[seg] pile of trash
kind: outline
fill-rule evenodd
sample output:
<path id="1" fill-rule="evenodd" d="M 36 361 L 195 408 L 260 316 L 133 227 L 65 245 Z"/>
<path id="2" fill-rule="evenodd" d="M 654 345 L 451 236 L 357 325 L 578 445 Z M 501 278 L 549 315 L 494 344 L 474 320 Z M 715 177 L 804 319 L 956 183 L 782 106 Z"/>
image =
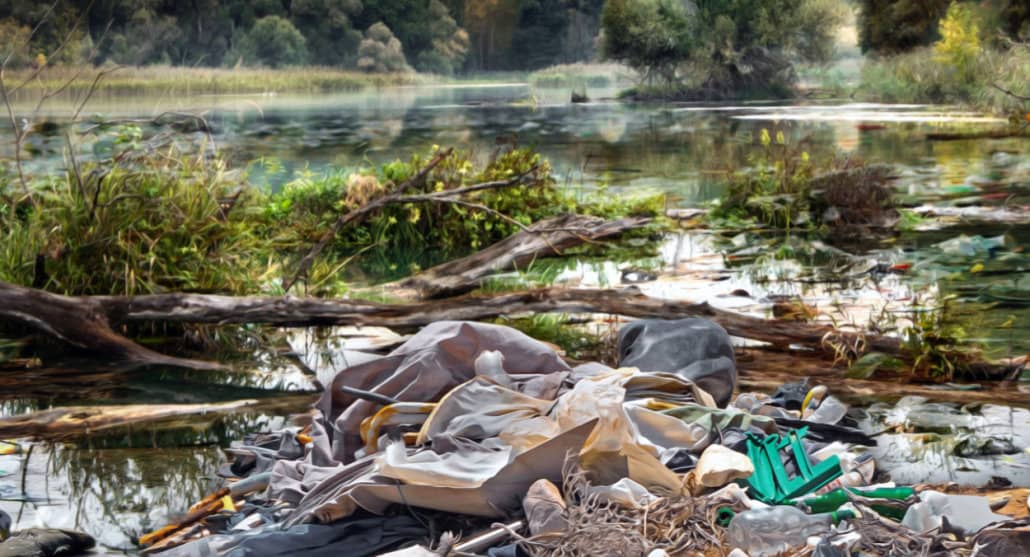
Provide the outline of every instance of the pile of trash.
<path id="1" fill-rule="evenodd" d="M 619 331 L 619 369 L 595 363 L 570 367 L 553 347 L 507 327 L 472 322 L 442 322 L 429 325 L 392 352 L 339 371 L 307 422 L 277 433 L 252 434 L 226 451 L 233 458 L 220 470 L 226 486 L 198 503 L 174 524 L 140 538 L 147 552 L 164 556 L 327 555 L 417 557 L 437 555 L 542 556 L 591 555 L 659 556 L 664 555 L 910 555 L 957 554 L 1022 555 L 1030 545 L 1030 521 L 994 513 L 987 498 L 880 482 L 869 447 L 876 446 L 876 438 L 858 428 L 847 407 L 824 387 L 802 382 L 783 386 L 773 395 L 742 393 L 733 398 L 737 379 L 732 342 L 722 327 L 702 319 L 636 321 Z"/>

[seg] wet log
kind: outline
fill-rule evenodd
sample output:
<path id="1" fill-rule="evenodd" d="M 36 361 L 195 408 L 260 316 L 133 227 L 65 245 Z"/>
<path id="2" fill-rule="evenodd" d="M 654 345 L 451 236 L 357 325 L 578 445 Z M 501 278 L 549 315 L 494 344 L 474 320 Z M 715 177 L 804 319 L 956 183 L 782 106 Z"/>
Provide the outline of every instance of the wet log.
<path id="1" fill-rule="evenodd" d="M 223 369 L 219 364 L 167 356 L 140 346 L 114 331 L 109 324 L 105 309 L 97 306 L 93 299 L 88 297 L 75 298 L 58 295 L 35 289 L 21 287 L 0 281 L 0 320 L 36 330 L 76 348 L 95 354 L 103 354 L 112 361 L 120 362 L 128 368 L 134 368 L 153 365 L 162 365 L 201 370 Z"/>
<path id="2" fill-rule="evenodd" d="M 756 348 L 739 351 L 737 355 L 738 387 L 740 391 L 760 391 L 772 393 L 783 384 L 798 381 L 807 377 L 814 384 L 823 384 L 829 386 L 832 394 L 849 403 L 867 405 L 873 402 L 894 401 L 906 396 L 919 396 L 938 401 L 964 404 L 973 402 L 999 404 L 1021 407 L 1030 407 L 1030 401 L 1024 392 L 1003 381 L 980 384 L 947 384 L 937 385 L 913 382 L 903 375 L 870 379 L 861 379 L 846 377 L 847 369 L 844 364 L 836 364 L 816 354 L 793 351 L 789 353 Z"/>
<path id="3" fill-rule="evenodd" d="M 166 429 L 176 427 L 181 424 L 195 426 L 197 417 L 215 418 L 233 413 L 254 412 L 297 412 L 309 407 L 318 395 L 307 394 L 261 399 L 249 399 L 220 403 L 186 404 L 145 404 L 114 406 L 88 406 L 62 407 L 20 415 L 0 418 L 0 438 L 20 438 L 25 437 L 50 440 L 64 440 L 102 432 L 145 425 L 149 429 Z"/>
<path id="4" fill-rule="evenodd" d="M 873 351 L 905 357 L 901 341 L 896 337 L 838 329 L 826 324 L 766 319 L 712 307 L 708 304 L 647 297 L 636 290 L 547 288 L 490 295 L 468 295 L 447 299 L 395 304 L 357 300 L 286 297 L 240 297 L 177 293 L 127 297 L 115 296 L 64 297 L 0 283 L 0 292 L 7 292 L 7 301 L 21 304 L 15 318 L 30 323 L 51 311 L 50 303 L 67 309 L 59 317 L 84 319 L 85 323 L 60 322 L 66 330 L 91 332 L 94 323 L 117 325 L 135 323 L 224 324 L 262 324 L 286 327 L 350 325 L 377 325 L 402 330 L 412 330 L 443 320 L 484 320 L 519 314 L 553 313 L 574 314 L 607 314 L 638 318 L 662 318 L 705 317 L 721 325 L 733 336 L 767 343 L 780 351 L 798 348 L 825 356 Z M 109 328 L 105 328 L 93 353 L 108 356 L 107 347 L 113 344 L 119 348 L 132 342 L 122 337 L 116 343 L 109 337 L 117 335 Z M 995 377 L 1011 371 L 1012 365 L 984 363 L 980 368 L 985 375 Z M 88 334 L 73 337 L 82 348 L 90 349 Z M 22 292 L 27 300 L 13 299 L 11 292 Z M 159 356 L 165 365 L 173 365 L 174 358 Z M 0 309 L 0 317 L 11 316 L 10 310 Z"/>
<path id="5" fill-rule="evenodd" d="M 652 221 L 646 217 L 629 217 L 611 221 L 598 217 L 570 214 L 540 221 L 513 235 L 469 256 L 433 267 L 414 276 L 389 285 L 391 294 L 399 294 L 406 299 L 435 299 L 465 294 L 479 288 L 483 280 L 491 275 L 523 268 L 538 259 L 563 255 L 562 250 L 618 236 L 628 231 L 642 228 Z M 414 290 L 413 294 L 404 290 Z"/>
<path id="6" fill-rule="evenodd" d="M 447 299 L 395 304 L 356 300 L 283 297 L 238 297 L 192 294 L 164 294 L 129 297 L 93 297 L 85 299 L 100 308 L 113 323 L 155 322 L 160 323 L 264 324 L 288 327 L 347 325 L 375 325 L 407 330 L 416 329 L 441 320 L 483 320 L 516 314 L 549 313 L 597 313 L 639 318 L 661 318 L 706 317 L 720 324 L 733 336 L 765 342 L 781 347 L 796 345 L 823 352 L 833 351 L 826 341 L 835 336 L 851 344 L 862 341 L 868 349 L 893 354 L 901 353 L 901 343 L 896 337 L 841 331 L 830 326 L 791 321 L 770 320 L 715 308 L 707 304 L 647 297 L 635 290 L 542 288 L 538 289 L 490 295 L 468 295 Z"/>
<path id="7" fill-rule="evenodd" d="M 932 132 L 926 134 L 926 139 L 932 141 L 949 141 L 972 140 L 989 139 L 1026 138 L 1030 138 L 1030 133 L 1025 128 L 1013 130 L 1006 129 L 996 130 L 986 130 L 971 132 Z"/>

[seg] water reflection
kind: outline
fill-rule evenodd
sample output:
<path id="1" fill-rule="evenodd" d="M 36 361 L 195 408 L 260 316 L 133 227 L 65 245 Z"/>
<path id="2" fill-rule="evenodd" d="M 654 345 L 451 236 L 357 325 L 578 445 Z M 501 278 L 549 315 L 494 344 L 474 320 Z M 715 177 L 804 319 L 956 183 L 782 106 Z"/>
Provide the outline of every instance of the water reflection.
<path id="1" fill-rule="evenodd" d="M 202 111 L 214 127 L 214 140 L 241 164 L 260 158 L 281 160 L 285 171 L 267 175 L 258 167 L 252 173 L 253 180 L 277 187 L 299 169 L 319 170 L 329 165 L 350 167 L 408 157 L 412 151 L 425 151 L 432 145 L 453 145 L 486 155 L 495 149 L 498 141 L 536 147 L 548 157 L 561 177 L 590 186 L 604 182 L 620 188 L 654 188 L 669 192 L 685 205 L 719 196 L 722 176 L 729 170 L 746 166 L 760 145 L 758 138 L 762 127 L 783 132 L 790 143 L 802 142 L 814 158 L 833 156 L 839 149 L 873 161 L 901 164 L 921 175 L 928 170 L 939 184 L 959 179 L 973 166 L 997 150 L 1022 149 L 1019 143 L 968 141 L 931 143 L 923 140 L 925 132 L 945 126 L 996 124 L 997 120 L 969 113 L 916 105 L 820 104 L 788 106 L 757 103 L 738 105 L 671 105 L 627 104 L 609 100 L 580 104 L 569 104 L 567 90 L 534 90 L 524 84 L 497 86 L 415 87 L 333 95 L 231 96 L 224 97 L 96 99 L 92 111 L 111 117 L 147 117 L 167 110 Z M 30 167 L 42 170 L 48 164 L 63 164 L 64 134 L 33 136 Z M 46 116 L 59 121 L 68 112 L 55 104 Z M 590 90 L 592 99 L 611 98 L 615 90 Z"/>
<path id="2" fill-rule="evenodd" d="M 101 546 L 101 552 L 136 550 L 133 541 L 142 534 L 162 526 L 219 485 L 214 473 L 225 460 L 220 448 L 252 432 L 276 430 L 284 426 L 284 417 L 259 414 L 239 414 L 172 430 L 150 431 L 126 431 L 87 438 L 73 444 L 23 446 L 22 454 L 0 456 L 0 467 L 5 475 L 0 476 L 0 507 L 15 519 L 13 529 L 41 526 L 78 529 L 93 535 Z"/>

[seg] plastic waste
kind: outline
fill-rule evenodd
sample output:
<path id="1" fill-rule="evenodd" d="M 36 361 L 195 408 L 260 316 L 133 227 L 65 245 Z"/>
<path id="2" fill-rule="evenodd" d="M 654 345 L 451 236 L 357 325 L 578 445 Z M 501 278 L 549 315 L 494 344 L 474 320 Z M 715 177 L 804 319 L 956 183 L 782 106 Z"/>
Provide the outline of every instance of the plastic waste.
<path id="1" fill-rule="evenodd" d="M 531 485 L 523 501 L 523 506 L 530 533 L 535 536 L 542 534 L 562 532 L 567 529 L 567 522 L 563 516 L 566 506 L 561 491 L 551 482 L 546 479 L 539 479 Z"/>
<path id="2" fill-rule="evenodd" d="M 784 384 L 777 388 L 771 398 L 770 403 L 791 410 L 800 410 L 803 403 L 810 391 L 809 382 L 808 378 L 805 378 L 798 382 Z"/>
<path id="3" fill-rule="evenodd" d="M 592 486 L 588 488 L 588 494 L 626 507 L 635 508 L 645 506 L 657 500 L 657 496 L 648 491 L 644 486 L 629 478 L 624 478 L 609 486 Z"/>
<path id="4" fill-rule="evenodd" d="M 909 507 L 902 520 L 903 525 L 917 532 L 926 532 L 943 526 L 946 519 L 950 530 L 966 535 L 971 535 L 992 523 L 1009 520 L 1009 517 L 993 513 L 987 499 L 983 497 L 963 495 L 949 495 L 934 491 L 925 491 L 919 494 L 920 502 Z"/>
<path id="5" fill-rule="evenodd" d="M 870 453 L 864 453 L 856 457 L 848 453 L 843 453 L 838 457 L 842 473 L 840 476 L 814 491 L 815 494 L 824 494 L 839 488 L 846 487 L 851 488 L 869 485 L 875 472 L 875 461 Z"/>
<path id="6" fill-rule="evenodd" d="M 493 350 L 485 350 L 474 360 L 474 370 L 477 375 L 483 376 L 488 378 L 500 385 L 510 388 L 513 386 L 511 378 L 505 371 L 503 367 L 504 357 L 501 352 Z"/>
<path id="7" fill-rule="evenodd" d="M 619 367 L 635 367 L 643 371 L 661 371 L 676 374 L 691 380 L 701 388 L 710 393 L 719 407 L 725 407 L 730 400 L 737 381 L 734 350 L 729 336 L 722 327 L 711 321 L 699 318 L 689 318 L 677 320 L 642 320 L 633 322 L 620 329 L 618 345 Z"/>
<path id="8" fill-rule="evenodd" d="M 752 463 L 747 456 L 720 445 L 710 445 L 702 454 L 695 468 L 686 475 L 685 484 L 692 495 L 699 495 L 709 488 L 716 488 L 724 486 L 735 480 L 750 477 L 755 471 Z"/>
<path id="9" fill-rule="evenodd" d="M 855 512 L 848 510 L 810 515 L 795 507 L 789 506 L 776 506 L 763 509 L 753 509 L 736 515 L 730 522 L 727 540 L 730 546 L 744 550 L 752 557 L 764 557 L 778 555 L 789 549 L 805 545 L 809 537 L 825 533 L 841 521 L 855 517 Z"/>
<path id="10" fill-rule="evenodd" d="M 824 513 L 834 511 L 849 502 L 848 490 L 855 495 L 870 499 L 886 499 L 898 501 L 904 501 L 915 494 L 915 490 L 910 487 L 896 487 L 892 488 L 860 489 L 846 490 L 840 487 L 825 494 L 812 496 L 797 500 L 795 504 L 808 513 Z M 890 506 L 872 504 L 871 508 L 879 514 L 900 521 L 904 516 L 906 509 L 898 509 Z"/>
<path id="11" fill-rule="evenodd" d="M 756 472 L 747 479 L 750 488 L 749 492 L 755 499 L 771 504 L 778 504 L 813 492 L 831 482 L 842 474 L 839 457 L 834 455 L 814 465 L 810 461 L 802 440 L 807 433 L 807 428 L 802 427 L 785 435 L 772 434 L 762 437 L 749 433 L 747 437 L 747 451 Z M 781 456 L 787 449 L 796 471 L 796 475 L 789 474 Z"/>
<path id="12" fill-rule="evenodd" d="M 829 396 L 820 402 L 816 408 L 808 410 L 803 418 L 807 421 L 824 424 L 836 424 L 842 420 L 848 411 L 848 407 L 835 397 Z"/>

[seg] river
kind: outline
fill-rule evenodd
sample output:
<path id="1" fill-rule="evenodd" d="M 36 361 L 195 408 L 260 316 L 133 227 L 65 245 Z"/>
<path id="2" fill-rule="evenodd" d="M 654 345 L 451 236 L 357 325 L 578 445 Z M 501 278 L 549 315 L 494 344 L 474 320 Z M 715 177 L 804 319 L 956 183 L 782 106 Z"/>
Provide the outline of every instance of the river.
<path id="1" fill-rule="evenodd" d="M 909 207 L 928 206 L 951 216 L 950 226 L 910 230 L 843 255 L 821 242 L 766 234 L 727 236 L 696 231 L 670 235 L 660 258 L 650 263 L 673 277 L 642 287 L 652 294 L 694 299 L 705 296 L 748 311 L 767 312 L 769 296 L 803 296 L 827 306 L 846 304 L 897 308 L 954 295 L 957 314 L 970 319 L 969 338 L 982 341 L 994 357 L 1030 352 L 1030 286 L 1023 249 L 1030 237 L 1026 208 L 1030 201 L 1030 149 L 1025 139 L 935 142 L 924 139 L 927 131 L 999 126 L 1000 120 L 950 107 L 855 104 L 845 101 L 796 104 L 626 104 L 613 99 L 614 90 L 589 90 L 590 103 L 571 104 L 566 90 L 535 90 L 521 83 L 415 87 L 334 95 L 95 99 L 86 111 L 110 118 L 149 118 L 166 111 L 202 113 L 211 125 L 213 141 L 238 165 L 246 166 L 252 181 L 275 190 L 301 172 L 319 172 L 330 166 L 356 168 L 409 156 L 437 145 L 469 149 L 484 157 L 500 147 L 515 144 L 535 148 L 550 160 L 565 187 L 589 191 L 604 185 L 617 195 L 656 190 L 668 193 L 670 207 L 695 207 L 719 198 L 726 173 L 749 164 L 761 147 L 761 131 L 782 132 L 788 144 L 803 146 L 813 159 L 840 156 L 896 165 L 898 196 Z M 16 518 L 15 529 L 38 524 L 80 528 L 96 536 L 109 552 L 133 551 L 132 538 L 158 526 L 212 489 L 222 447 L 251 431 L 280 428 L 285 416 L 250 412 L 219 419 L 207 418 L 152 431 L 119 432 L 65 445 L 35 445 L 30 455 L 0 456 L 0 507 Z M 240 372 L 212 374 L 153 370 L 116 379 L 100 375 L 75 392 L 7 392 L 0 412 L 9 415 L 53 405 L 165 402 L 215 402 L 311 388 L 305 376 L 276 360 L 263 357 Z M 63 167 L 64 134 L 33 135 L 27 168 L 38 173 Z M 341 365 L 338 351 L 308 337 L 292 346 L 324 378 Z M 584 284 L 617 284 L 619 264 L 590 264 L 568 270 L 559 278 Z M 833 271 L 843 258 L 911 266 L 908 274 L 884 276 Z M 61 125 L 69 110 L 58 102 L 45 108 L 44 116 Z M 718 285 L 698 279 L 698 273 L 723 276 Z M 728 295 L 740 289 L 750 294 L 747 305 Z M 790 255 L 762 258 L 783 246 L 791 245 Z"/>

